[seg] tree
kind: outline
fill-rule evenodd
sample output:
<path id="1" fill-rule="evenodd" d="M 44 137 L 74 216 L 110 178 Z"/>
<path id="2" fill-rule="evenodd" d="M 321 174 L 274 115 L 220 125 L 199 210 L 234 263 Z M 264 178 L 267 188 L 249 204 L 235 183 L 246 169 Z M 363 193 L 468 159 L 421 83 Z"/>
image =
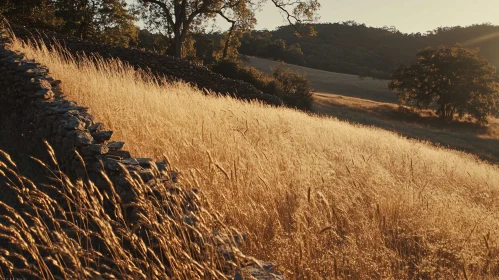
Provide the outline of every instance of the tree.
<path id="1" fill-rule="evenodd" d="M 7 18 L 10 22 L 23 25 L 30 27 L 34 26 L 51 29 L 57 29 L 63 23 L 60 19 L 56 17 L 54 10 L 54 1 L 50 0 L 0 0 L 0 13 Z"/>
<path id="2" fill-rule="evenodd" d="M 130 11 L 126 9 L 127 3 L 123 0 L 55 0 L 56 15 L 64 21 L 61 31 L 78 37 L 82 39 L 99 41 L 110 44 L 128 46 L 130 42 L 137 40 L 138 32 L 134 25 L 135 17 Z"/>
<path id="3" fill-rule="evenodd" d="M 304 21 L 308 21 L 313 20 L 316 12 L 320 7 L 318 0 L 139 0 L 139 3 L 143 5 L 140 9 L 143 17 L 149 27 L 170 35 L 175 49 L 175 56 L 182 57 L 182 50 L 185 40 L 191 31 L 201 29 L 208 20 L 212 19 L 218 15 L 223 18 L 231 24 L 224 50 L 226 56 L 233 33 L 236 29 L 243 29 L 252 27 L 256 21 L 254 11 L 260 7 L 267 1 L 271 1 L 285 16 L 287 21 L 291 24 L 299 24 Z"/>
<path id="4" fill-rule="evenodd" d="M 438 105 L 437 113 L 444 119 L 452 120 L 456 114 L 461 118 L 466 114 L 475 118 L 479 124 L 487 124 L 487 116 L 497 112 L 499 99 L 499 80 L 495 68 L 482 58 L 477 56 L 478 50 L 470 50 L 460 45 L 452 47 L 427 48 L 419 52 L 417 62 L 409 66 L 403 65 L 394 72 L 393 79 L 389 84 L 389 89 L 398 93 L 400 103 L 411 105 L 417 108 L 429 108 L 434 104 Z"/>
<path id="5" fill-rule="evenodd" d="M 55 31 L 72 35 L 85 39 L 93 40 L 115 45 L 128 46 L 133 41 L 137 41 L 138 31 L 134 25 L 135 17 L 126 7 L 127 5 L 125 0 L 0 0 L 0 11 L 10 22 L 23 25 L 27 27 L 49 29 Z"/>

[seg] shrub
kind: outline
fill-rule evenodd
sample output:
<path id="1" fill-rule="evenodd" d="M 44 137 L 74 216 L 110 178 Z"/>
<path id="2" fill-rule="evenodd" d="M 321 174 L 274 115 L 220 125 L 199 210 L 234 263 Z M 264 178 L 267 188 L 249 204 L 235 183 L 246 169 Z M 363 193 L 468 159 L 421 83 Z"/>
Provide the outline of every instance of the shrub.
<path id="1" fill-rule="evenodd" d="M 211 70 L 228 78 L 230 78 L 244 81 L 251 84 L 265 93 L 277 96 L 282 99 L 287 106 L 305 110 L 309 110 L 312 102 L 312 94 L 309 81 L 302 75 L 285 69 L 283 67 L 279 67 L 273 71 L 273 76 L 267 75 L 260 71 L 252 67 L 244 67 L 241 61 L 227 60 L 221 60 L 211 66 Z"/>
<path id="2" fill-rule="evenodd" d="M 273 70 L 273 76 L 275 79 L 281 86 L 282 91 L 285 95 L 280 96 L 287 105 L 301 109 L 307 110 L 311 108 L 312 102 L 312 95 L 313 97 L 310 81 L 302 74 L 285 68 L 280 66 Z"/>

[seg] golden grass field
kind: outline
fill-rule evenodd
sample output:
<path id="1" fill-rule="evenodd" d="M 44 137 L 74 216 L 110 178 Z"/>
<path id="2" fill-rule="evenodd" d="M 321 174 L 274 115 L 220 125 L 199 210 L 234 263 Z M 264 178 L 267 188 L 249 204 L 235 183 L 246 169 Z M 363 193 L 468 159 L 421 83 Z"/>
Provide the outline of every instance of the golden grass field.
<path id="1" fill-rule="evenodd" d="M 200 91 L 180 83 L 166 85 L 117 61 L 99 61 L 97 67 L 91 62 L 66 61 L 57 53 L 22 45 L 18 42 L 11 47 L 48 66 L 53 76 L 62 81 L 62 90 L 71 99 L 91 108 L 91 114 L 114 130 L 114 137 L 128 143 L 125 147 L 138 156 L 166 157 L 181 174 L 181 182 L 186 186 L 199 188 L 213 207 L 221 213 L 225 222 L 248 234 L 249 241 L 243 251 L 258 258 L 277 262 L 282 271 L 291 279 L 492 279 L 499 277 L 499 168 L 468 154 L 436 147 L 424 142 L 415 141 L 381 129 L 352 124 L 332 118 L 315 116 L 287 108 L 275 108 L 256 103 L 247 103 L 228 98 L 203 95 Z"/>
<path id="2" fill-rule="evenodd" d="M 282 65 L 294 71 L 305 74 L 312 84 L 314 91 L 324 93 L 340 94 L 344 96 L 359 98 L 375 101 L 389 103 L 397 103 L 397 96 L 387 89 L 387 81 L 370 78 L 369 77 L 361 78 L 355 75 L 346 74 L 331 72 L 294 65 L 255 57 L 245 56 L 244 63 L 247 66 L 253 67 L 265 73 L 271 73 L 272 69 Z"/>
<path id="3" fill-rule="evenodd" d="M 315 91 L 312 112 L 321 115 L 326 115 L 351 122 L 393 131 L 408 138 L 432 142 L 434 144 L 474 154 L 485 160 L 495 163 L 499 163 L 499 118 L 489 117 L 489 125 L 485 127 L 479 127 L 471 123 L 460 121 L 455 121 L 451 123 L 441 121 L 434 112 L 429 110 L 414 112 L 405 107 L 398 106 L 397 95 L 387 89 L 388 81 L 369 78 L 359 78 L 358 76 L 324 71 L 290 64 L 283 64 L 288 68 L 306 75 Z M 281 63 L 275 61 L 252 57 L 247 57 L 246 64 L 268 74 Z"/>
<path id="4" fill-rule="evenodd" d="M 181 192 L 175 196 L 176 203 L 170 203 L 168 212 L 162 207 L 158 207 L 164 200 L 148 195 L 152 190 L 151 186 L 135 179 L 131 176 L 126 177 L 137 193 L 135 206 L 139 214 L 136 226 L 131 227 L 126 222 L 126 215 L 123 210 L 120 198 L 113 186 L 109 185 L 111 192 L 100 189 L 91 182 L 77 181 L 73 182 L 61 172 L 53 171 L 49 183 L 34 182 L 19 173 L 19 167 L 8 154 L 0 150 L 0 214 L 0 238 L 2 245 L 0 252 L 0 278 L 5 279 L 204 279 L 228 279 L 225 274 L 226 268 L 221 253 L 217 251 L 212 231 L 215 227 L 218 232 L 225 234 L 232 231 L 216 220 L 216 214 L 199 211 L 196 234 L 202 237 L 206 245 L 204 252 L 195 249 L 192 240 L 193 232 L 183 223 L 184 215 L 183 204 L 186 200 L 186 195 Z M 52 157 L 46 164 L 34 158 L 30 164 L 36 164 L 47 170 L 57 170 L 57 165 L 53 150 L 47 144 L 46 148 Z M 155 190 L 167 192 L 168 183 L 156 185 Z M 111 201 L 112 208 L 105 204 L 106 199 Z M 238 256 L 236 262 L 243 260 L 245 256 Z"/>

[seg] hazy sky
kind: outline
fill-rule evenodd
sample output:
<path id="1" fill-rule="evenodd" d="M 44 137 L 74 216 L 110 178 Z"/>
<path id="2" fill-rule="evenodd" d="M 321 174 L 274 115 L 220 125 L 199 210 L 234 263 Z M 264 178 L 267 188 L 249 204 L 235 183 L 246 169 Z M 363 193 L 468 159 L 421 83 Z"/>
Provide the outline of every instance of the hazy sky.
<path id="1" fill-rule="evenodd" d="M 401 31 L 406 33 L 417 32 L 425 32 L 441 26 L 454 26 L 459 25 L 464 26 L 476 23 L 488 22 L 499 25 L 499 0 L 319 0 L 322 6 L 320 13 L 320 22 L 340 22 L 350 20 L 354 20 L 360 23 L 364 23 L 369 26 L 381 27 L 385 25 L 394 26 Z M 261 12 L 257 13 L 257 29 L 273 29 L 286 23 L 276 8 L 268 3 Z M 225 29 L 225 25 L 221 24 L 221 28 Z M 135 0 L 126 0 L 131 3 Z"/>

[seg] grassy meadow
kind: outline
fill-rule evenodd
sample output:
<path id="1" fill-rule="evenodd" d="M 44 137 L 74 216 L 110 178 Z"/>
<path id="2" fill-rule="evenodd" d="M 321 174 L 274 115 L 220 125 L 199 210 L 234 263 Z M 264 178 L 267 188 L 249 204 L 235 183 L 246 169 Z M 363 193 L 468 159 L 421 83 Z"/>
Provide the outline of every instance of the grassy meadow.
<path id="1" fill-rule="evenodd" d="M 245 56 L 243 61 L 246 66 L 254 67 L 258 70 L 268 74 L 272 73 L 272 69 L 282 65 L 294 71 L 305 74 L 310 81 L 313 88 L 316 92 L 338 94 L 345 96 L 365 99 L 379 102 L 394 103 L 398 102 L 397 96 L 387 89 L 387 80 L 374 79 L 369 77 L 360 78 L 355 75 L 331 72 L 290 64 L 283 64 L 280 62 L 255 57 Z"/>
<path id="2" fill-rule="evenodd" d="M 409 138 L 419 140 L 428 141 L 434 144 L 474 154 L 485 160 L 495 163 L 499 163 L 499 119 L 489 116 L 489 125 L 485 127 L 480 127 L 468 122 L 462 121 L 447 122 L 440 120 L 436 114 L 430 110 L 425 110 L 416 112 L 406 107 L 402 107 L 398 105 L 397 95 L 387 89 L 387 81 L 369 78 L 359 78 L 358 76 L 324 71 L 285 63 L 286 68 L 305 74 L 316 92 L 313 97 L 312 112 L 320 115 L 324 115 L 355 123 L 376 127 L 392 131 Z M 253 57 L 247 57 L 246 65 L 253 67 L 268 74 L 272 72 L 272 68 L 277 67 L 280 63 L 275 61 Z"/>
<path id="3" fill-rule="evenodd" d="M 164 85 L 159 81 L 118 61 L 98 61 L 97 65 L 89 61 L 66 60 L 59 54 L 43 47 L 35 48 L 16 42 L 10 47 L 47 66 L 54 78 L 62 80 L 62 91 L 71 99 L 91 108 L 90 113 L 114 131 L 113 139 L 125 140 L 127 149 L 137 156 L 151 156 L 157 159 L 167 158 L 181 174 L 180 180 L 184 185 L 199 188 L 213 207 L 221 213 L 224 222 L 248 234 L 248 240 L 244 252 L 261 259 L 274 261 L 290 279 L 493 279 L 499 277 L 499 167 L 478 160 L 472 155 L 433 146 L 428 143 L 409 139 L 381 129 L 353 124 L 333 118 L 316 116 L 285 108 L 275 108 L 256 103 L 247 103 L 224 97 L 206 96 L 200 91 L 180 83 Z"/>

